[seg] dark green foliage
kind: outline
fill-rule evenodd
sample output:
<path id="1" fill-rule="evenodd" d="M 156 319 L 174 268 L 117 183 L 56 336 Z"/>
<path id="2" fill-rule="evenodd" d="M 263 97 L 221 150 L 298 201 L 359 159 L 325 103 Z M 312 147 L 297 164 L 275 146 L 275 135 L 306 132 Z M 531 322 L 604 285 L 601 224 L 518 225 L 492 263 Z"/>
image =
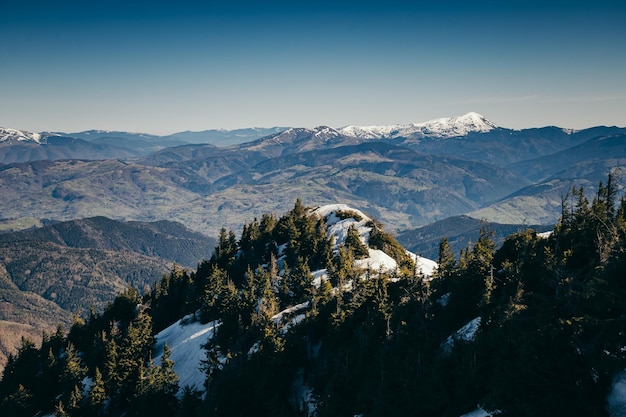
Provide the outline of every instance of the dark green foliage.
<path id="1" fill-rule="evenodd" d="M 149 367 L 139 382 L 139 387 L 136 400 L 132 403 L 136 416 L 162 416 L 167 417 L 175 415 L 178 408 L 178 400 L 176 396 L 179 388 L 178 383 L 178 377 L 173 370 L 173 361 L 170 359 L 171 351 L 166 343 L 161 360 L 161 364 L 158 367 L 151 363 Z"/>
<path id="2" fill-rule="evenodd" d="M 193 283 L 192 279 L 186 271 L 176 266 L 169 274 L 164 276 L 151 292 L 150 295 L 151 317 L 152 315 L 155 333 L 165 328 L 176 321 L 182 316 L 190 312 L 195 304 L 189 299 Z"/>

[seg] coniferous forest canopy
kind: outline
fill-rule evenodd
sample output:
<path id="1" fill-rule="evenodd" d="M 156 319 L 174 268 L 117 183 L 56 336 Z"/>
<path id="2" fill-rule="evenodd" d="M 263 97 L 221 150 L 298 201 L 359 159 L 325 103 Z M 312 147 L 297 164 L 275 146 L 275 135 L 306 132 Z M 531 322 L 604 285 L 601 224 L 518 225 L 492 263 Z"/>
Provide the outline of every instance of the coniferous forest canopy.
<path id="1" fill-rule="evenodd" d="M 100 312 L 92 310 L 87 318 L 76 317 L 70 329 L 46 335 L 40 348 L 24 338 L 17 354 L 10 358 L 0 382 L 0 407 L 3 416 L 30 416 L 49 413 L 59 416 L 309 416 L 459 416 L 481 407 L 504 416 L 609 416 L 607 398 L 614 380 L 626 367 L 626 199 L 618 199 L 616 181 L 611 175 L 592 197 L 576 187 L 562 200 L 562 216 L 550 235 L 526 229 L 509 236 L 497 250 L 488 227 L 482 229 L 478 241 L 455 255 L 445 238 L 440 243 L 437 269 L 431 278 L 418 273 L 413 260 L 377 220 L 368 221 L 369 238 L 365 243 L 354 226 L 349 227 L 342 244 L 335 248 L 324 218 L 315 216 L 298 200 L 291 211 L 279 217 L 267 213 L 245 225 L 240 236 L 223 228 L 211 258 L 200 263 L 194 272 L 175 268 L 145 295 L 130 287 Z M 203 389 L 180 385 L 167 345 L 158 363 L 152 359 L 156 334 L 182 318 L 217 324 L 216 334 L 205 343 L 206 359 L 199 365 L 207 377 Z M 398 267 L 389 271 L 356 268 L 354 261 L 367 256 L 369 246 L 395 258 Z M 362 220 L 357 212 L 345 210 L 333 214 L 340 219 Z M 473 338 L 456 331 L 469 325 L 479 326 Z M 315 280 L 313 272 L 326 268 L 328 279 Z"/>

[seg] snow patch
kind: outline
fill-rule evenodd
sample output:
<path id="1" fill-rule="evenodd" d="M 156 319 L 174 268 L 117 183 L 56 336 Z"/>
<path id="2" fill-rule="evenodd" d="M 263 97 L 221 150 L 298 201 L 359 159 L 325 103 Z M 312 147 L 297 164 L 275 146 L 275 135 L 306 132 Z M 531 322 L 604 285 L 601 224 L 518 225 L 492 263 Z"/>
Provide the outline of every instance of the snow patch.
<path id="1" fill-rule="evenodd" d="M 317 400 L 311 387 L 307 385 L 304 379 L 304 370 L 300 369 L 297 373 L 293 385 L 295 401 L 297 402 L 296 407 L 302 412 L 306 411 L 305 415 L 313 417 L 317 415 Z"/>
<path id="2" fill-rule="evenodd" d="M 174 370 L 179 378 L 179 386 L 181 390 L 184 386 L 189 386 L 204 392 L 205 373 L 201 370 L 200 365 L 201 361 L 206 359 L 204 346 L 208 340 L 214 336 L 220 324 L 220 321 L 214 321 L 204 324 L 193 320 L 193 315 L 189 315 L 173 324 L 156 335 L 154 364 L 158 366 L 161 362 L 164 347 L 166 343 L 171 350 L 171 354 L 170 359 L 174 361 Z"/>
<path id="3" fill-rule="evenodd" d="M 615 378 L 611 390 L 607 399 L 607 410 L 610 417 L 626 417 L 626 370 Z"/>
<path id="4" fill-rule="evenodd" d="M 41 144 L 46 142 L 44 136 L 38 133 L 34 133 L 20 130 L 5 128 L 0 127 L 0 143 L 5 142 L 27 142 Z"/>
<path id="5" fill-rule="evenodd" d="M 332 204 L 315 208 L 311 211 L 311 215 L 316 215 L 325 220 L 327 228 L 327 234 L 334 239 L 334 244 L 333 251 L 338 251 L 339 247 L 344 244 L 347 236 L 348 230 L 351 226 L 355 227 L 359 234 L 361 241 L 367 246 L 369 246 L 369 238 L 372 228 L 366 225 L 373 220 L 359 210 L 351 207 L 345 204 Z M 397 262 L 383 251 L 374 249 L 369 249 L 367 258 L 361 259 L 355 261 L 355 267 L 364 269 L 368 269 L 373 272 L 388 272 L 397 269 Z M 434 271 L 437 267 L 437 263 L 429 259 L 420 257 L 408 251 L 405 252 L 416 262 L 416 270 L 427 278 L 432 276 Z M 319 287 L 322 277 L 326 275 L 325 271 L 319 273 L 315 276 L 314 284 Z M 353 217 L 341 218 L 352 213 Z M 341 217 L 337 214 L 342 212 L 345 213 Z"/>
<path id="6" fill-rule="evenodd" d="M 369 249 L 369 257 L 364 259 L 355 260 L 354 264 L 356 268 L 367 269 L 374 273 L 381 272 L 387 272 L 395 270 L 397 267 L 397 262 L 392 258 L 384 252 L 380 250 Z"/>
<path id="7" fill-rule="evenodd" d="M 458 330 L 452 335 L 449 336 L 446 341 L 442 344 L 442 348 L 444 352 L 449 353 L 452 349 L 454 345 L 455 341 L 470 341 L 474 340 L 476 334 L 480 326 L 481 322 L 481 317 L 479 316 L 469 322 Z"/>

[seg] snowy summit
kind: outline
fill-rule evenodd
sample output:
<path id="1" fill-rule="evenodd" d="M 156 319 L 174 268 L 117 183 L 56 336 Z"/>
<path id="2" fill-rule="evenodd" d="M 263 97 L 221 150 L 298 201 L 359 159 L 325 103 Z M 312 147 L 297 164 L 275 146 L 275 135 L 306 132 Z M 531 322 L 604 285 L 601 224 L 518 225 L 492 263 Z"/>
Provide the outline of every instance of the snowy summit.
<path id="1" fill-rule="evenodd" d="M 373 220 L 359 210 L 350 207 L 344 204 L 332 204 L 316 208 L 310 213 L 325 219 L 328 235 L 333 237 L 335 245 L 334 250 L 336 251 L 340 245 L 345 242 L 348 230 L 351 225 L 355 226 L 359 233 L 361 240 L 368 247 L 369 257 L 355 261 L 356 266 L 360 268 L 373 270 L 392 271 L 397 268 L 397 262 L 387 254 L 381 250 L 369 248 L 369 236 L 372 228 L 367 224 Z M 435 261 L 415 255 L 407 250 L 408 255 L 415 260 L 417 272 L 422 274 L 427 278 L 431 277 L 437 265 Z M 351 213 L 354 217 L 346 217 L 346 213 Z"/>
<path id="2" fill-rule="evenodd" d="M 7 143 L 24 142 L 36 143 L 40 144 L 45 142 L 45 137 L 38 133 L 34 133 L 20 130 L 5 128 L 0 127 L 0 143 L 9 142 Z"/>
<path id="3" fill-rule="evenodd" d="M 471 112 L 461 116 L 453 117 L 441 118 L 415 124 L 375 126 L 348 126 L 338 129 L 341 133 L 363 139 L 391 139 L 399 137 L 408 137 L 412 136 L 425 137 L 449 138 L 463 136 L 473 132 L 486 133 L 499 127 L 497 125 L 478 113 Z"/>

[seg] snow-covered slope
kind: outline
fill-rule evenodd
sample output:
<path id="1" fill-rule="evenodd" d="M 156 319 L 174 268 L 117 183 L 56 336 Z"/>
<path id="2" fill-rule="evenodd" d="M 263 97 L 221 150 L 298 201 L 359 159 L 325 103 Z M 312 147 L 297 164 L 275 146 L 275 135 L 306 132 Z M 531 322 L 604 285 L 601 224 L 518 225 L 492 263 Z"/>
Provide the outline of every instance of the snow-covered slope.
<path id="1" fill-rule="evenodd" d="M 0 143 L 6 142 L 11 143 L 19 142 L 44 143 L 46 137 L 38 133 L 34 133 L 20 130 L 5 128 L 0 127 Z"/>
<path id="2" fill-rule="evenodd" d="M 171 350 L 171 354 L 170 359 L 174 361 L 174 370 L 179 377 L 179 386 L 181 389 L 187 386 L 203 391 L 206 377 L 205 373 L 201 369 L 201 362 L 206 358 L 204 346 L 209 339 L 212 338 L 219 326 L 218 322 L 211 322 L 202 324 L 194 319 L 193 315 L 183 318 L 162 331 L 155 336 L 156 340 L 154 356 L 155 364 L 160 365 L 165 343 Z"/>
<path id="3" fill-rule="evenodd" d="M 498 127 L 498 126 L 478 113 L 471 112 L 461 116 L 436 119 L 421 123 L 400 125 L 374 126 L 347 126 L 337 130 L 346 135 L 364 139 L 391 139 L 399 137 L 423 137 L 427 136 L 431 137 L 444 138 L 463 136 L 473 132 L 488 132 Z"/>

